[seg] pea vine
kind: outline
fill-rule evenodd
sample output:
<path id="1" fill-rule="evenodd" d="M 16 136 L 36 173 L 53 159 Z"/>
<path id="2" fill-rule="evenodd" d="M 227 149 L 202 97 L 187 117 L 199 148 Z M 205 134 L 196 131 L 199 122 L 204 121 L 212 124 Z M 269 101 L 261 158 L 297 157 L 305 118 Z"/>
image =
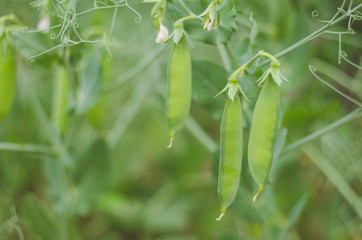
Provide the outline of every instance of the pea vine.
<path id="1" fill-rule="evenodd" d="M 112 53 L 109 47 L 108 40 L 111 38 L 115 25 L 117 14 L 120 7 L 125 7 L 127 8 L 136 14 L 135 22 L 137 23 L 141 22 L 142 17 L 128 2 L 128 0 L 117 0 L 101 1 L 93 0 L 93 7 L 85 10 L 79 11 L 77 9 L 78 0 L 69 0 L 65 1 L 53 0 L 39 0 L 31 3 L 30 5 L 37 8 L 40 13 L 41 17 L 36 30 L 30 30 L 24 29 L 22 33 L 38 33 L 36 32 L 48 33 L 51 31 L 57 31 L 50 34 L 50 39 L 60 42 L 59 44 L 44 51 L 30 57 L 27 59 L 30 61 L 34 60 L 34 59 L 52 51 L 85 43 L 88 44 L 99 44 L 103 46 L 109 54 L 109 58 L 112 58 Z M 103 37 L 101 39 L 89 40 L 83 36 L 80 30 L 79 18 L 83 16 L 102 9 L 113 9 L 113 15 L 109 33 L 102 33 Z M 51 18 L 55 15 L 57 20 L 57 24 L 51 25 Z"/>
<path id="2" fill-rule="evenodd" d="M 241 106 L 239 101 L 238 92 L 247 100 L 247 96 L 239 84 L 249 72 L 252 65 L 262 70 L 262 75 L 255 81 L 259 86 L 263 86 L 255 106 L 253 118 L 251 126 L 248 155 L 249 167 L 252 176 L 260 188 L 253 198 L 254 202 L 263 189 L 268 177 L 272 162 L 277 156 L 273 156 L 279 123 L 280 108 L 278 87 L 284 80 L 289 82 L 280 71 L 281 64 L 278 59 L 318 37 L 324 34 L 331 34 L 338 35 L 338 56 L 337 60 L 339 64 L 343 60 L 360 70 L 361 66 L 349 60 L 342 48 L 342 36 L 355 33 L 352 26 L 356 22 L 362 20 L 362 15 L 359 11 L 362 5 L 353 6 L 353 1 L 344 0 L 333 17 L 328 20 L 317 19 L 318 11 L 312 12 L 312 17 L 317 21 L 325 24 L 324 26 L 278 53 L 273 55 L 262 50 L 245 62 L 240 65 L 227 44 L 228 36 L 222 42 L 231 61 L 238 67 L 228 78 L 226 86 L 216 97 L 226 92 L 228 99 L 225 106 L 222 118 L 218 189 L 221 215 L 216 220 L 220 220 L 224 216 L 225 211 L 235 198 L 238 187 L 240 177 L 242 138 L 242 127 L 238 127 L 241 120 Z M 198 15 L 181 0 L 177 0 L 188 15 L 180 17 L 174 21 L 172 33 L 168 37 L 168 30 L 165 26 L 165 13 L 169 2 L 165 0 L 147 0 L 155 3 L 151 15 L 154 26 L 158 31 L 155 43 L 166 43 L 172 40 L 173 44 L 169 66 L 168 90 L 167 99 L 167 114 L 170 131 L 170 142 L 168 149 L 172 146 L 174 135 L 185 123 L 190 106 L 191 90 L 189 86 L 191 66 L 187 47 L 184 42 L 193 39 L 208 43 L 206 39 L 198 39 L 184 27 L 184 21 L 197 21 L 203 29 L 209 32 L 213 29 L 216 36 L 222 17 L 231 12 L 234 7 L 233 0 L 220 1 L 214 0 Z M 339 94 L 360 107 L 352 113 L 358 117 L 362 107 L 361 102 L 346 95 L 323 80 L 316 73 L 316 69 L 312 66 L 308 66 L 313 76 Z M 313 136 L 309 136 L 297 142 L 286 147 L 284 151 L 288 150 L 308 141 L 325 131 L 324 129 Z M 333 31 L 328 29 L 347 19 L 347 31 Z M 255 41 L 257 23 L 250 14 L 249 20 L 253 23 L 250 40 Z M 186 55 L 179 54 L 176 58 L 185 59 L 176 62 L 174 52 L 186 52 Z M 262 67 L 268 63 L 271 65 L 265 71 Z M 260 61 L 264 56 L 268 60 Z M 281 149 L 276 152 L 281 154 Z M 351 116 L 348 120 L 354 119 Z M 331 129 L 328 125 L 327 129 Z"/>

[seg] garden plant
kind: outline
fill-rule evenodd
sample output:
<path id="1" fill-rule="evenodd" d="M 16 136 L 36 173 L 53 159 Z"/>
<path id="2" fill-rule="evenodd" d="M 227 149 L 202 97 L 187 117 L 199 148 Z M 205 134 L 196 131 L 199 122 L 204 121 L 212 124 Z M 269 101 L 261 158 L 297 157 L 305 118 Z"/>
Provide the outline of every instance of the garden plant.
<path id="1" fill-rule="evenodd" d="M 362 37 L 362 2 L 354 0 L 325 1 L 319 0 L 101 0 L 0 0 L 0 239 L 74 240 L 81 239 L 191 239 L 336 239 L 362 239 Z"/>

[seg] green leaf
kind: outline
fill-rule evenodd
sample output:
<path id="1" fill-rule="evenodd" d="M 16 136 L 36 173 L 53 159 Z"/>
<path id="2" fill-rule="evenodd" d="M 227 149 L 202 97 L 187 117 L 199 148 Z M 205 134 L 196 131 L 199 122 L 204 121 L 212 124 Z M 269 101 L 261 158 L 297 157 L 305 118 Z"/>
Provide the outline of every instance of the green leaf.
<path id="1" fill-rule="evenodd" d="M 52 239 L 56 240 L 61 238 L 61 232 L 58 223 L 59 219 L 57 219 L 55 215 L 51 212 L 49 208 L 46 207 L 42 201 L 32 194 L 28 194 L 26 198 L 23 206 L 22 211 L 23 220 L 26 225 L 30 231 L 32 233 L 40 239 L 45 240 Z"/>
<path id="2" fill-rule="evenodd" d="M 224 99 L 220 98 L 214 98 L 218 92 L 226 86 L 227 82 L 227 73 L 225 69 L 215 64 L 209 62 L 203 61 L 192 61 L 192 80 L 193 78 L 192 94 L 193 100 L 201 105 L 210 111 L 212 116 L 216 119 L 220 119 L 223 109 L 224 103 Z M 214 71 L 210 71 L 211 68 Z"/>
<path id="3" fill-rule="evenodd" d="M 186 32 L 190 37 L 191 39 L 196 40 L 202 42 L 206 44 L 210 44 L 215 45 L 219 43 L 227 43 L 237 28 L 235 23 L 236 11 L 232 9 L 228 14 L 220 16 L 220 24 L 217 29 L 213 28 L 209 31 L 202 29 L 200 22 L 194 21 L 187 21 L 184 23 Z"/>
<path id="4" fill-rule="evenodd" d="M 56 46 L 55 41 L 50 39 L 48 35 L 44 34 L 34 33 L 28 33 L 13 31 L 12 34 L 13 43 L 14 47 L 24 58 L 28 59 L 43 52 L 55 47 Z M 40 60 L 45 63 L 51 62 L 54 58 L 57 53 L 57 49 L 54 50 L 46 53 L 36 58 L 36 60 Z"/>
<path id="5" fill-rule="evenodd" d="M 278 158 L 284 146 L 287 135 L 288 130 L 286 129 L 288 128 L 282 128 L 279 132 L 278 136 L 275 143 L 274 150 L 274 158 L 273 162 L 275 162 Z"/>
<path id="6" fill-rule="evenodd" d="M 89 211 L 98 199 L 107 188 L 109 184 L 111 169 L 111 161 L 110 152 L 108 147 L 106 143 L 103 139 L 97 139 L 90 145 L 78 160 L 76 164 L 77 168 L 73 174 L 74 182 L 77 188 L 77 198 L 75 204 L 76 213 L 80 214 L 84 214 Z"/>
<path id="7" fill-rule="evenodd" d="M 85 65 L 81 74 L 81 81 L 80 86 L 77 92 L 77 99 L 76 114 L 83 114 L 89 111 L 98 101 L 101 96 L 103 82 L 102 84 L 102 73 L 101 68 L 102 50 L 97 50 Z M 89 56 L 86 56 L 85 59 L 89 59 Z"/>
<path id="8" fill-rule="evenodd" d="M 64 168 L 59 164 L 59 160 L 53 157 L 46 157 L 43 161 L 43 167 L 44 175 L 46 176 L 48 183 L 47 193 L 49 198 L 53 203 L 56 210 L 60 212 L 66 212 L 69 204 L 69 195 L 67 194 L 68 190 L 66 183 L 67 179 L 65 179 L 64 172 Z"/>
<path id="9" fill-rule="evenodd" d="M 249 19 L 252 23 L 252 27 L 250 31 L 250 41 L 252 45 L 255 45 L 255 40 L 258 33 L 258 27 L 257 23 L 253 18 L 253 13 L 250 13 L 249 18 Z"/>
<path id="10" fill-rule="evenodd" d="M 305 194 L 301 196 L 297 202 L 290 211 L 288 221 L 286 226 L 281 232 L 278 239 L 280 240 L 287 239 L 286 237 L 287 237 L 290 232 L 297 222 L 301 215 L 306 205 L 308 198 L 308 196 L 309 195 Z"/>
<path id="11" fill-rule="evenodd" d="M 225 14 L 229 12 L 233 9 L 234 5 L 234 1 L 232 0 L 223 0 L 221 4 L 217 6 L 217 10 L 216 8 L 217 13 L 221 14 Z"/>

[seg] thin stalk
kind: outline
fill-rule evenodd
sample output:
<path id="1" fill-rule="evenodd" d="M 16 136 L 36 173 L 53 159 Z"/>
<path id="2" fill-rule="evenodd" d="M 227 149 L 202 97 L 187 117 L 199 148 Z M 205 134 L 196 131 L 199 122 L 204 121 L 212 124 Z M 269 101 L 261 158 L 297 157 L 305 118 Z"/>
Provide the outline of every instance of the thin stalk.
<path id="1" fill-rule="evenodd" d="M 230 57 L 229 57 L 227 52 L 225 46 L 221 44 L 218 44 L 217 47 L 218 51 L 223 63 L 224 67 L 227 71 L 230 71 L 231 69 Z"/>
<path id="2" fill-rule="evenodd" d="M 156 48 L 154 51 L 149 54 L 141 61 L 133 67 L 123 74 L 121 74 L 119 78 L 115 80 L 114 79 L 114 84 L 104 90 L 103 94 L 105 94 L 111 92 L 117 89 L 126 82 L 132 79 L 138 74 L 145 69 L 151 66 L 152 64 L 162 52 L 165 48 L 166 47 L 159 47 L 161 48 Z"/>
<path id="3" fill-rule="evenodd" d="M 115 147 L 123 136 L 129 125 L 135 117 L 141 108 L 152 82 L 150 81 L 145 81 L 137 86 L 138 87 L 132 95 L 132 96 L 128 101 L 126 105 L 124 105 L 118 116 L 118 117 L 110 131 L 106 139 L 110 147 L 113 148 Z"/>
<path id="4" fill-rule="evenodd" d="M 188 20 L 201 19 L 196 15 L 192 14 L 188 16 L 186 16 L 177 20 L 174 25 L 175 26 L 182 24 L 184 21 Z"/>
<path id="5" fill-rule="evenodd" d="M 218 148 L 218 144 L 208 135 L 194 119 L 190 116 L 189 116 L 186 121 L 185 123 L 185 127 L 200 141 L 208 151 L 212 153 L 216 152 Z"/>
<path id="6" fill-rule="evenodd" d="M 280 65 L 278 60 L 273 56 L 271 54 L 267 53 L 262 50 L 260 51 L 237 69 L 231 74 L 228 80 L 231 80 L 236 79 L 238 74 L 246 70 L 250 64 L 254 62 L 257 59 L 262 56 L 267 57 L 272 61 L 273 65 L 276 65 L 277 67 Z"/>
<path id="7" fill-rule="evenodd" d="M 186 11 L 189 15 L 197 15 L 193 13 L 185 4 L 182 0 L 178 0 L 178 1 Z"/>
<path id="8" fill-rule="evenodd" d="M 5 151 L 24 152 L 32 153 L 36 153 L 48 155 L 54 155 L 53 149 L 50 146 L 38 144 L 19 143 L 5 142 L 0 142 L 0 150 Z"/>
<path id="9" fill-rule="evenodd" d="M 339 94 L 348 100 L 359 106 L 361 109 L 362 107 L 362 103 L 359 101 L 350 97 L 339 90 L 332 85 L 325 81 L 317 75 L 312 66 L 309 66 L 309 69 L 315 78 L 316 78 L 324 84 L 326 85 Z"/>
<path id="10" fill-rule="evenodd" d="M 344 124 L 362 116 L 362 108 L 357 108 L 357 109 L 327 126 L 307 136 L 302 138 L 299 140 L 289 145 L 283 149 L 282 153 L 285 153 L 289 151 L 297 148 L 319 137 L 327 132 L 328 132 Z"/>
<path id="11" fill-rule="evenodd" d="M 359 5 L 352 9 L 348 11 L 348 13 L 343 15 L 338 18 L 336 17 L 340 14 L 339 10 L 326 25 L 307 36 L 296 43 L 285 49 L 274 55 L 275 58 L 279 58 L 287 54 L 297 48 L 314 39 L 325 33 L 328 28 L 344 20 L 348 17 L 350 13 L 357 11 L 358 9 L 362 7 L 362 4 L 359 4 Z M 268 63 L 270 61 L 266 61 L 260 64 L 260 66 L 262 66 Z M 341 7 L 340 9 L 343 9 L 344 3 L 346 2 L 344 2 Z"/>
<path id="12" fill-rule="evenodd" d="M 230 59 L 234 66 L 234 67 L 238 67 L 239 65 L 239 64 L 236 58 L 231 49 L 229 44 L 227 43 L 226 43 L 223 45 Z"/>

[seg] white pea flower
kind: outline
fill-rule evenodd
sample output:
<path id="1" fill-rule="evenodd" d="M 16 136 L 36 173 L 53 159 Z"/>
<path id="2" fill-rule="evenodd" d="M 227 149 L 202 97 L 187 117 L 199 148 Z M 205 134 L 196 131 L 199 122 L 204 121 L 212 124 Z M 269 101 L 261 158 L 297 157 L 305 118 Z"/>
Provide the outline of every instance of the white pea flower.
<path id="1" fill-rule="evenodd" d="M 37 25 L 37 30 L 42 31 L 46 31 L 47 33 L 50 26 L 50 22 L 49 17 L 50 16 L 46 15 L 42 17 Z"/>
<path id="2" fill-rule="evenodd" d="M 168 39 L 168 37 L 169 33 L 167 28 L 162 24 L 160 24 L 160 28 L 156 39 L 155 42 L 158 43 L 162 43 Z"/>

